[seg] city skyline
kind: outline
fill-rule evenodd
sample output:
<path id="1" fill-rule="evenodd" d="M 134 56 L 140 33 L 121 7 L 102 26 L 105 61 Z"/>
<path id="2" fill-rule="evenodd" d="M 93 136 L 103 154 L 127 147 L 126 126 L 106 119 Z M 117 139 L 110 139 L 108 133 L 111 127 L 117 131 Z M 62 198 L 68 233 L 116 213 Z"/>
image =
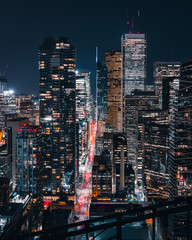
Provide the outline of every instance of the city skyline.
<path id="1" fill-rule="evenodd" d="M 192 11 L 192 4 L 182 3 L 181 8 L 178 1 L 154 3 L 150 0 L 144 2 L 137 0 L 133 2 L 121 0 L 117 3 L 111 0 L 93 2 L 86 0 L 80 1 L 48 0 L 34 1 L 27 4 L 22 0 L 12 3 L 8 0 L 0 19 L 7 13 L 5 20 L 7 25 L 2 27 L 0 44 L 0 239 L 72 239 L 81 240 L 98 239 L 187 240 L 192 238 L 192 74 L 190 21 L 189 17 Z M 9 56 L 13 61 L 9 62 Z"/>
<path id="2" fill-rule="evenodd" d="M 171 1 L 164 6 L 158 6 L 151 1 L 144 2 L 138 1 L 134 2 L 121 1 L 117 4 L 108 1 L 102 2 L 98 0 L 96 4 L 85 1 L 81 2 L 75 1 L 68 3 L 57 0 L 55 3 L 48 1 L 41 1 L 37 6 L 37 1 L 26 4 L 22 1 L 15 3 L 12 1 L 8 1 L 1 6 L 4 10 L 1 16 L 2 28 L 2 36 L 0 42 L 0 51 L 1 55 L 0 68 L 0 72 L 3 73 L 8 63 L 7 75 L 9 88 L 15 89 L 16 93 L 31 93 L 38 94 L 38 57 L 37 50 L 44 37 L 49 36 L 58 37 L 62 36 L 69 37 L 76 48 L 77 56 L 77 69 L 90 69 L 91 73 L 91 82 L 93 86 L 93 94 L 95 94 L 95 75 L 96 71 L 95 56 L 95 47 L 99 46 L 99 58 L 103 60 L 105 51 L 116 50 L 120 50 L 120 39 L 122 34 L 128 32 L 127 19 L 134 14 L 134 25 L 137 29 L 137 12 L 140 8 L 140 25 L 141 33 L 146 33 L 148 42 L 147 51 L 148 60 L 147 65 L 147 83 L 152 83 L 153 77 L 153 62 L 158 61 L 172 61 L 170 60 L 185 62 L 190 60 L 190 35 L 187 30 L 190 29 L 189 14 L 192 7 L 191 3 L 185 5 L 179 6 L 179 1 Z M 186 43 L 182 45 L 183 35 Z M 189 37 L 184 37 L 187 32 Z M 73 18 L 69 16 L 73 13 Z M 129 9 L 128 14 L 126 9 Z M 28 87 L 30 83 L 30 90 Z"/>

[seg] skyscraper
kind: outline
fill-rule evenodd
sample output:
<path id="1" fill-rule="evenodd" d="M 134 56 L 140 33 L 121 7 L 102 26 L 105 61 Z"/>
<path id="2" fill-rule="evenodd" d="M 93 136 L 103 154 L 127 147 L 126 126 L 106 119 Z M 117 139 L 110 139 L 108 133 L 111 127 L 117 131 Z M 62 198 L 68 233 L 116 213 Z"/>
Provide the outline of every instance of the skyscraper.
<path id="1" fill-rule="evenodd" d="M 42 136 L 43 158 L 45 170 L 44 173 L 44 191 L 50 191 L 54 194 L 61 192 L 74 193 L 75 186 L 76 166 L 76 150 L 75 146 L 76 140 L 76 126 L 75 85 L 75 70 L 76 66 L 75 51 L 74 47 L 71 45 L 71 41 L 66 38 L 60 38 L 56 39 L 50 38 L 46 38 L 39 49 L 39 63 L 40 85 L 40 124 L 42 127 Z"/>
<path id="2" fill-rule="evenodd" d="M 107 51 L 109 52 L 105 52 L 105 61 L 107 68 L 107 79 L 108 77 L 107 84 L 107 123 L 118 130 L 118 132 L 121 132 L 122 124 L 122 120 L 121 113 L 122 115 L 121 108 L 121 78 L 122 72 L 121 74 L 122 66 L 122 61 L 121 52 L 119 51 Z"/>
<path id="3" fill-rule="evenodd" d="M 187 72 L 190 69 L 192 69 L 192 63 L 187 63 L 182 66 L 182 71 L 181 78 L 173 80 L 173 86 L 170 90 L 170 120 L 169 143 L 170 146 L 169 163 L 170 183 L 172 187 L 170 188 L 169 193 L 169 197 L 172 199 L 179 196 L 186 196 L 191 195 L 192 173 L 191 175 L 192 165 L 191 161 L 192 153 L 191 139 L 192 133 L 191 122 L 192 116 L 191 109 L 192 99 L 191 94 L 192 92 L 191 87 L 192 89 L 191 75 L 189 76 Z"/>
<path id="4" fill-rule="evenodd" d="M 97 197 L 98 195 L 103 196 L 110 195 L 113 193 L 112 191 L 113 175 L 112 177 L 113 172 L 112 171 L 113 167 L 112 164 L 113 164 L 110 158 L 110 154 L 109 151 L 103 151 L 101 155 L 102 156 L 95 156 L 94 159 L 93 169 L 92 176 L 92 195 L 93 197 Z"/>
<path id="5" fill-rule="evenodd" d="M 143 116 L 146 111 L 152 111 L 158 108 L 158 97 L 154 95 L 154 92 L 139 91 L 135 91 L 132 95 L 126 95 L 124 103 L 124 132 L 126 133 L 127 141 L 128 163 L 131 164 L 136 173 L 136 181 L 138 190 L 142 191 L 144 176 L 144 166 L 143 151 L 142 147 L 144 143 L 143 128 Z"/>
<path id="6" fill-rule="evenodd" d="M 99 60 L 98 59 L 97 66 L 97 109 L 98 121 L 106 121 L 107 119 L 107 68 L 105 64 Z"/>
<path id="7" fill-rule="evenodd" d="M 192 155 L 192 147 L 191 143 L 192 135 L 192 114 L 191 110 L 192 100 L 192 83 L 191 79 L 192 67 L 191 61 L 186 63 L 181 66 L 181 75 L 180 79 L 175 79 L 173 82 L 173 86 L 170 92 L 170 119 L 169 142 L 170 149 L 169 160 L 169 169 L 170 179 L 169 196 L 170 200 L 175 199 L 179 197 L 192 196 L 192 161 L 191 163 Z M 170 239 L 187 239 L 186 222 L 186 218 L 184 214 L 176 214 L 170 216 L 169 223 L 169 227 Z"/>
<path id="8" fill-rule="evenodd" d="M 155 62 L 153 66 L 154 66 L 154 81 L 155 93 L 158 97 L 159 95 L 159 107 L 162 108 L 162 99 L 163 79 L 166 78 L 173 77 L 178 78 L 180 75 L 180 63 L 178 62 Z"/>
<path id="9" fill-rule="evenodd" d="M 167 187 L 169 178 L 168 167 L 169 142 L 169 134 L 168 128 L 169 126 L 168 115 L 165 111 L 161 111 L 157 110 L 157 111 L 146 112 L 143 117 L 143 126 L 144 136 L 143 147 L 144 163 L 145 167 L 144 169 L 144 173 L 145 189 L 146 187 L 148 197 L 158 196 L 161 198 L 168 198 L 168 189 Z"/>
<path id="10" fill-rule="evenodd" d="M 42 189 L 41 180 L 42 168 L 41 149 L 40 140 L 40 136 L 41 128 L 36 126 L 28 125 L 24 124 L 23 126 L 18 129 L 16 143 L 16 185 L 17 185 L 16 189 L 18 193 L 25 194 L 36 195 L 41 193 Z"/>
<path id="11" fill-rule="evenodd" d="M 39 115 L 39 99 L 33 95 L 29 95 L 21 94 L 22 95 L 17 95 L 15 96 L 16 100 L 16 104 L 17 110 L 18 115 L 22 118 L 28 118 L 30 122 L 31 125 L 39 125 L 39 119 L 38 121 Z"/>
<path id="12" fill-rule="evenodd" d="M 111 176 L 112 178 L 112 192 L 127 191 L 128 191 L 128 187 L 130 184 L 128 180 L 128 173 L 127 148 L 127 142 L 126 138 L 123 133 L 110 133 L 106 132 L 104 133 L 103 142 L 103 148 L 105 151 L 109 151 L 111 160 L 112 172 Z"/>
<path id="13" fill-rule="evenodd" d="M 10 153 L 11 161 L 11 191 L 14 192 L 16 187 L 16 154 L 15 154 L 17 150 L 17 146 L 16 141 L 17 131 L 21 126 L 25 124 L 29 124 L 29 120 L 26 118 L 15 118 L 17 119 L 12 118 L 14 119 L 9 119 L 7 122 L 7 145 L 8 143 L 7 150 L 9 155 Z"/>
<path id="14" fill-rule="evenodd" d="M 146 76 L 146 35 L 144 34 L 134 34 L 130 33 L 128 34 L 124 34 L 122 37 L 121 41 L 122 67 L 122 96 L 129 95 L 136 89 L 139 90 L 144 90 L 145 88 Z"/>

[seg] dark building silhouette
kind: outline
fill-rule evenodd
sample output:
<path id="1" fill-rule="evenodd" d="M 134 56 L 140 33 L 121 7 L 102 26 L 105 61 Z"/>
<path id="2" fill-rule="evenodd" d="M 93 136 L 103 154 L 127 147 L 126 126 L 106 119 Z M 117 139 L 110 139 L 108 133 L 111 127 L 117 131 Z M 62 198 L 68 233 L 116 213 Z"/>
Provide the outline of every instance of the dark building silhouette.
<path id="1" fill-rule="evenodd" d="M 4 204 L 9 202 L 9 184 L 10 180 L 7 178 L 0 177 L 0 206 L 3 206 Z"/>

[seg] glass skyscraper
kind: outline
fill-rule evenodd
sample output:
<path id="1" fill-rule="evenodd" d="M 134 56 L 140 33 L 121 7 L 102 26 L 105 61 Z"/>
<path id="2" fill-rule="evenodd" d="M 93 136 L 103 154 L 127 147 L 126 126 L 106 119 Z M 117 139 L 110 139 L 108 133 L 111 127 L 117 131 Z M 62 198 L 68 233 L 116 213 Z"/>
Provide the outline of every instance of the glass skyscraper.
<path id="1" fill-rule="evenodd" d="M 105 121 L 107 118 L 107 68 L 105 64 L 99 60 L 98 59 L 97 66 L 97 110 L 98 120 Z"/>
<path id="2" fill-rule="evenodd" d="M 46 38 L 39 49 L 39 64 L 40 86 L 40 124 L 42 127 L 42 139 L 44 170 L 44 191 L 54 194 L 62 192 L 73 194 L 75 189 L 76 163 L 76 128 L 75 81 L 75 71 L 76 65 L 75 50 L 68 38 L 60 38 L 56 39 L 52 38 Z"/>
<path id="3" fill-rule="evenodd" d="M 122 41 L 121 45 L 122 63 L 122 93 L 123 97 L 126 95 L 131 95 L 131 92 L 135 90 L 135 89 L 140 90 L 144 90 L 145 88 L 146 74 L 146 35 L 144 34 L 134 34 L 130 33 L 128 34 L 124 34 L 122 37 L 121 41 Z"/>

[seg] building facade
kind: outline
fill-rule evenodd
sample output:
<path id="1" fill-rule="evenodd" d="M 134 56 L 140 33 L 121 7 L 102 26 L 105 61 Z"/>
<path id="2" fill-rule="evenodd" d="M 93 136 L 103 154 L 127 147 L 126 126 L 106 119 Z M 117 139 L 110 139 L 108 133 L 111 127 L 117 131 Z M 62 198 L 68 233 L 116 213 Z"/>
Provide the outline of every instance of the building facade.
<path id="1" fill-rule="evenodd" d="M 61 192 L 72 193 L 73 195 L 75 188 L 77 168 L 76 155 L 76 121 L 75 76 L 76 61 L 75 54 L 75 50 L 68 38 L 60 38 L 56 39 L 50 38 L 46 38 L 39 49 L 39 64 L 40 86 L 40 124 L 42 127 L 42 132 L 43 160 L 45 169 L 44 173 L 44 191 L 54 194 Z"/>
<path id="2" fill-rule="evenodd" d="M 22 118 L 28 118 L 31 125 L 39 125 L 39 99 L 33 95 L 28 95 L 22 94 L 20 95 L 16 95 L 16 106 L 18 115 Z"/>
<path id="3" fill-rule="evenodd" d="M 170 185 L 169 192 L 169 196 L 170 200 L 180 197 L 191 196 L 192 194 L 192 149 L 191 141 L 192 135 L 192 114 L 191 110 L 192 100 L 192 84 L 191 80 L 192 66 L 191 62 L 187 62 L 181 66 L 181 75 L 180 79 L 175 79 L 173 82 L 173 86 L 170 92 L 170 119 L 169 142 L 170 147 L 169 162 Z M 169 227 L 169 231 L 170 239 L 186 239 L 187 237 L 185 216 L 181 214 L 170 215 Z"/>
<path id="4" fill-rule="evenodd" d="M 107 68 L 107 123 L 118 130 L 118 132 L 121 132 L 122 124 L 122 119 L 121 114 L 122 116 L 121 108 L 121 104 L 122 100 L 121 95 L 121 79 L 122 71 L 121 73 L 122 67 L 122 61 L 121 52 L 119 51 L 107 51 L 109 52 L 105 52 L 105 61 Z"/>
<path id="5" fill-rule="evenodd" d="M 124 108 L 124 120 L 123 118 L 124 126 L 124 131 L 126 134 L 127 141 L 128 163 L 132 165 L 133 169 L 135 170 L 136 182 L 136 188 L 142 191 L 143 187 L 144 179 L 144 166 L 143 145 L 144 141 L 143 122 L 143 116 L 147 111 L 151 111 L 157 109 L 159 104 L 158 97 L 154 95 L 154 92 L 136 91 L 132 95 L 128 95 L 125 97 Z"/>
<path id="6" fill-rule="evenodd" d="M 101 62 L 99 59 L 97 62 L 97 116 L 98 121 L 106 121 L 107 119 L 107 68 L 104 62 Z"/>
<path id="7" fill-rule="evenodd" d="M 148 197 L 158 197 L 166 199 L 168 198 L 168 187 L 169 174 L 168 170 L 169 142 L 169 128 L 168 113 L 160 111 L 149 112 L 144 115 L 143 120 L 144 141 L 143 145 L 144 161 L 144 182 Z"/>
<path id="8" fill-rule="evenodd" d="M 121 43 L 122 65 L 122 93 L 123 97 L 126 95 L 131 95 L 132 91 L 136 90 L 144 90 L 145 88 L 146 76 L 146 43 L 147 45 L 146 39 L 146 35 L 144 34 L 135 34 L 129 33 L 131 34 L 125 34 L 122 36 Z"/>
<path id="9" fill-rule="evenodd" d="M 17 133 L 16 142 L 16 191 L 21 194 L 27 195 L 39 195 L 41 192 L 42 186 L 41 181 L 42 173 L 43 167 L 42 169 L 41 146 L 40 136 L 41 132 L 41 128 L 36 126 L 24 124 L 24 125 L 19 128 Z"/>
<path id="10" fill-rule="evenodd" d="M 154 74 L 153 72 L 154 78 L 154 83 L 155 93 L 158 97 L 159 95 L 159 107 L 162 108 L 162 104 L 163 98 L 162 100 L 163 79 L 173 77 L 178 78 L 180 75 L 180 62 L 155 62 L 153 66 L 154 68 Z"/>

